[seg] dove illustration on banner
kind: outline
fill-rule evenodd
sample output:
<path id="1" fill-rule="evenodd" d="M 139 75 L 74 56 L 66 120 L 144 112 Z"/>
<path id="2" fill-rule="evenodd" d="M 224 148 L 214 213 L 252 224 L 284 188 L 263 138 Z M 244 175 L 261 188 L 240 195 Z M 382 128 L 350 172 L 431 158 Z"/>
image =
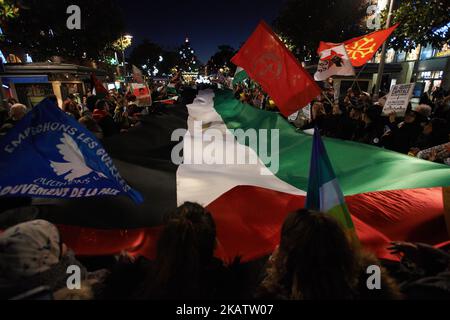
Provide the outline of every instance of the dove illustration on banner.
<path id="1" fill-rule="evenodd" d="M 63 133 L 63 136 L 60 141 L 63 143 L 56 146 L 63 158 L 67 162 L 62 163 L 51 161 L 50 160 L 50 164 L 54 171 L 58 176 L 67 175 L 63 178 L 67 181 L 71 182 L 75 180 L 88 175 L 95 171 L 87 166 L 84 157 L 77 144 L 69 134 Z M 107 178 L 104 174 L 100 172 L 96 172 L 99 176 L 103 178 Z"/>

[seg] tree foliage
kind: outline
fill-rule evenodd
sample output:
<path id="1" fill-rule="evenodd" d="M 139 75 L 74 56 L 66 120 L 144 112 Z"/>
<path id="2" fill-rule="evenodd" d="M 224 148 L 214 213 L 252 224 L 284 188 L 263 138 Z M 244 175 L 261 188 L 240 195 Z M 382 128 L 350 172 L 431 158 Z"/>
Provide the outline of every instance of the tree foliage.
<path id="1" fill-rule="evenodd" d="M 5 22 L 9 20 L 17 17 L 19 13 L 19 8 L 14 1 L 8 0 L 0 0 L 0 25 L 4 25 Z"/>
<path id="2" fill-rule="evenodd" d="M 159 62 L 159 57 L 163 54 L 163 50 L 160 46 L 156 44 L 151 42 L 147 39 L 144 39 L 142 43 L 136 46 L 132 51 L 129 58 L 130 62 L 136 66 L 141 67 L 145 65 L 152 66 Z"/>
<path id="3" fill-rule="evenodd" d="M 178 51 L 164 49 L 160 46 L 158 44 L 154 43 L 147 39 L 144 39 L 142 43 L 133 48 L 129 58 L 130 63 L 140 68 L 145 70 L 150 76 L 155 69 L 159 70 L 158 75 L 166 75 L 170 74 L 172 69 L 179 66 L 181 62 L 180 56 Z M 162 57 L 162 62 L 160 58 L 160 57 Z"/>
<path id="4" fill-rule="evenodd" d="M 341 42 L 364 33 L 365 29 L 364 23 L 368 4 L 367 1 L 343 0 L 288 0 L 280 12 L 274 23 L 275 30 L 284 40 L 285 38 L 296 47 L 295 54 L 302 60 L 314 57 L 320 41 L 335 42 Z"/>
<path id="5" fill-rule="evenodd" d="M 393 12 L 393 23 L 400 23 L 389 45 L 395 49 L 402 49 L 406 51 L 415 48 L 418 44 L 425 45 L 430 44 L 434 47 L 438 48 L 450 40 L 450 0 L 409 0 L 407 1 L 401 1 L 397 4 L 397 8 Z M 387 8 L 382 14 L 382 22 L 385 23 L 387 16 Z"/>
<path id="6" fill-rule="evenodd" d="M 165 75 L 171 74 L 173 68 L 178 68 L 179 64 L 181 63 L 179 54 L 177 51 L 169 50 L 164 50 L 163 55 L 163 60 L 158 69 L 160 70 L 160 74 Z"/>
<path id="7" fill-rule="evenodd" d="M 208 65 L 208 71 L 211 73 L 217 73 L 219 69 L 225 67 L 230 69 L 230 70 L 235 68 L 235 67 L 231 61 L 236 52 L 236 50 L 232 47 L 228 45 L 222 45 L 218 47 L 218 51 L 212 56 L 208 62 L 207 67 Z"/>
<path id="8" fill-rule="evenodd" d="M 68 60 L 78 61 L 82 58 L 97 60 L 101 57 L 103 51 L 108 44 L 120 37 L 123 30 L 123 22 L 120 8 L 115 0 L 63 0 L 53 1 L 31 0 L 22 0 L 20 13 L 19 17 L 8 24 L 6 32 L 9 43 L 19 47 L 31 54 L 35 61 L 44 61 L 53 56 L 60 56 Z M 78 5 L 81 10 L 81 30 L 70 30 L 67 26 L 67 20 L 69 16 L 66 9 L 71 5 Z"/>

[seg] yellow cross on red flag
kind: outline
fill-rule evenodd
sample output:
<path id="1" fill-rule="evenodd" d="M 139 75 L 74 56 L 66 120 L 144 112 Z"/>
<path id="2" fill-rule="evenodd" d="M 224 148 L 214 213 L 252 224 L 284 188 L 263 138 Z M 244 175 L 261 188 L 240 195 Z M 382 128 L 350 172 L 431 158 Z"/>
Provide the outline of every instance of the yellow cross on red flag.
<path id="1" fill-rule="evenodd" d="M 345 42 L 345 47 L 348 55 L 351 62 L 354 67 L 359 67 L 365 64 L 370 60 L 371 60 L 378 50 L 382 45 L 389 37 L 398 26 L 400 24 L 396 24 L 390 28 L 374 32 L 360 37 L 354 38 Z"/>

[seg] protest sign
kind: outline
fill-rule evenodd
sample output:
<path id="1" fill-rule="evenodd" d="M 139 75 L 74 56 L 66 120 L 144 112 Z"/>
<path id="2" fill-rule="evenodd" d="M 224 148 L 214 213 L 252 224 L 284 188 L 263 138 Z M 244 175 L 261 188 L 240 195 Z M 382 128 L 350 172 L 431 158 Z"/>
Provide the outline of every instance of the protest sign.
<path id="1" fill-rule="evenodd" d="M 145 84 L 133 83 L 131 85 L 133 91 L 133 95 L 136 96 L 137 100 L 137 105 L 140 107 L 146 107 L 151 106 L 152 103 L 151 98 L 151 94 L 149 89 Z"/>
<path id="2" fill-rule="evenodd" d="M 395 85 L 392 90 L 389 94 L 383 109 L 383 114 L 387 116 L 393 112 L 394 112 L 400 117 L 404 116 L 412 95 L 415 86 L 415 82 L 410 84 L 405 84 Z"/>

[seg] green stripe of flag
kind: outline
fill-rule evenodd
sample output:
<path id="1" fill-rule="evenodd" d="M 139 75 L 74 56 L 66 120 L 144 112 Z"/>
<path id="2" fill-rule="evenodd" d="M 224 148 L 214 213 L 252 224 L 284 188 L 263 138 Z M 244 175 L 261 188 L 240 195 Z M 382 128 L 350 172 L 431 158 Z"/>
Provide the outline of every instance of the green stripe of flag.
<path id="1" fill-rule="evenodd" d="M 333 139 L 324 139 L 324 143 L 328 152 L 329 157 L 344 195 L 350 195 L 377 191 L 426 188 L 445 186 L 450 186 L 450 167 L 414 158 L 368 145 Z M 232 91 L 216 91 L 215 108 L 229 129 L 279 129 L 280 137 L 279 155 L 280 159 L 280 167 L 278 172 L 274 172 L 280 179 L 302 190 L 307 190 L 312 142 L 312 137 L 299 132 L 282 117 L 278 114 L 257 109 L 241 103 L 234 98 Z M 269 156 L 271 151 L 268 145 Z"/>

